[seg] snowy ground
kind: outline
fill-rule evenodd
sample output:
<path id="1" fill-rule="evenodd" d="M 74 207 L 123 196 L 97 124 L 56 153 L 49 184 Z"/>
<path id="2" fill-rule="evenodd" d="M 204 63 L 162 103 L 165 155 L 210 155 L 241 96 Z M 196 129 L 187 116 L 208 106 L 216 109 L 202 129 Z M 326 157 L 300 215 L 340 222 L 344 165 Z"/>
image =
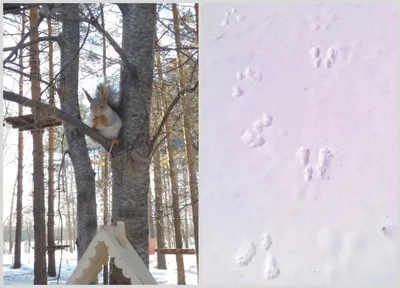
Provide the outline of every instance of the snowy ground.
<path id="1" fill-rule="evenodd" d="M 397 130 L 399 109 L 396 88 L 399 77 L 397 67 L 398 57 L 396 19 L 398 7 L 388 1 L 374 1 L 354 3 L 290 3 L 279 1 L 279 3 L 209 3 L 201 5 L 201 62 L 200 149 L 201 196 L 199 200 L 201 229 L 201 284 L 248 285 L 366 285 L 394 287 L 399 272 L 395 237 L 388 238 L 387 231 L 395 231 L 397 226 L 398 160 L 395 156 L 398 146 Z"/>
<path id="2" fill-rule="evenodd" d="M 33 269 L 34 257 L 33 252 L 30 254 L 22 254 L 22 259 L 23 266 L 19 269 L 12 269 L 13 255 L 9 255 L 7 254 L 3 255 L 3 274 L 4 276 L 3 281 L 5 285 L 28 285 L 33 284 Z M 166 255 L 167 265 L 168 270 L 160 270 L 155 268 L 157 261 L 156 255 L 150 255 L 150 271 L 159 284 L 173 285 L 177 283 L 177 276 L 175 255 Z M 48 277 L 48 284 L 65 284 L 77 265 L 76 255 L 68 252 L 63 251 L 62 262 L 59 283 L 57 283 L 57 277 Z M 188 285 L 197 285 L 197 276 L 196 259 L 195 255 L 184 255 L 186 283 Z M 60 256 L 60 251 L 56 251 L 57 272 L 59 268 Z M 99 275 L 99 282 L 102 283 L 102 272 Z"/>

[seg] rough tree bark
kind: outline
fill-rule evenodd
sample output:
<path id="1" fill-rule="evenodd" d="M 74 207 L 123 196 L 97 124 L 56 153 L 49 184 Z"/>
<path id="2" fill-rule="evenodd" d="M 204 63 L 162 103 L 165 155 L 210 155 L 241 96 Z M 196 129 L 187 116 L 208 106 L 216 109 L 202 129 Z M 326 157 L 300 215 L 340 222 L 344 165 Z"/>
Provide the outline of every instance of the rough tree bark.
<path id="1" fill-rule="evenodd" d="M 77 237 L 76 241 L 78 253 L 78 260 L 81 258 L 97 231 L 97 217 L 96 206 L 95 183 L 95 175 L 91 163 L 84 134 L 77 128 L 65 120 L 63 124 L 68 146 L 69 153 L 74 170 L 75 180 L 77 192 Z M 79 21 L 77 17 L 79 14 L 79 4 L 62 4 L 63 11 L 62 36 L 60 43 L 62 71 L 60 75 L 60 95 L 61 109 L 76 118 L 81 119 L 79 108 L 78 92 L 79 52 Z"/>
<path id="2" fill-rule="evenodd" d="M 43 130 L 40 129 L 32 132 L 33 140 L 33 184 L 34 182 L 33 201 L 34 231 L 35 250 L 34 248 L 34 285 L 47 285 L 46 262 L 46 232 L 45 209 L 44 169 L 43 134 Z M 31 45 L 31 56 L 30 60 L 31 70 L 31 85 L 32 99 L 36 100 L 40 100 L 40 69 L 39 48 L 39 44 L 37 43 Z M 38 8 L 31 8 L 29 17 L 30 27 L 34 27 L 38 19 Z M 33 41 L 40 37 L 37 30 L 30 33 L 30 40 Z M 40 117 L 40 109 L 33 109 L 32 114 L 36 117 Z"/>
<path id="3" fill-rule="evenodd" d="M 183 119 L 183 123 L 185 144 L 186 152 L 187 166 L 189 177 L 189 183 L 191 198 L 193 221 L 196 254 L 197 266 L 197 272 L 199 272 L 199 256 L 198 217 L 198 193 L 197 170 L 197 165 L 193 149 L 192 142 L 190 134 L 190 130 L 192 126 L 190 120 L 188 116 L 185 112 L 188 108 L 188 98 L 186 94 L 182 99 Z M 181 47 L 181 43 L 179 21 L 179 17 L 178 13 L 177 4 L 172 4 L 173 19 L 174 23 L 175 40 L 176 46 L 178 49 Z M 184 89 L 185 82 L 184 79 L 184 73 L 182 67 L 182 63 L 183 63 L 181 54 L 177 53 L 178 66 L 179 78 L 180 89 Z"/>
<path id="4" fill-rule="evenodd" d="M 17 196 L 16 219 L 15 247 L 14 254 L 14 263 L 13 268 L 16 269 L 21 267 L 21 248 L 22 226 L 22 216 L 23 194 L 23 150 L 23 132 L 18 130 L 18 168 L 17 177 L 18 181 L 17 188 Z M 23 12 L 22 16 L 21 39 L 25 32 L 25 25 L 26 19 L 25 12 Z M 23 72 L 23 57 L 22 59 L 23 51 L 22 47 L 19 52 L 19 57 L 20 71 Z M 19 80 L 19 94 L 23 96 L 23 76 L 21 73 Z M 23 115 L 23 106 L 19 105 L 18 113 L 19 117 Z"/>
<path id="5" fill-rule="evenodd" d="M 113 183 L 112 223 L 119 221 L 125 221 L 127 238 L 140 256 L 147 268 L 149 264 L 148 239 L 149 235 L 148 218 L 148 189 L 150 180 L 149 173 L 150 156 L 149 141 L 150 109 L 151 103 L 154 57 L 154 39 L 156 24 L 156 4 L 118 4 L 123 17 L 122 49 L 126 55 L 129 63 L 123 63 L 121 71 L 120 88 L 122 103 L 119 113 L 123 122 L 123 126 L 120 132 L 120 144 L 126 151 L 111 160 Z M 120 270 L 113 265 L 109 284 L 130 284 L 130 281 L 123 276 Z M 132 67 L 126 65 L 134 65 L 138 71 L 138 80 L 132 73 Z"/>
<path id="6" fill-rule="evenodd" d="M 47 236 L 47 240 L 48 246 L 55 246 L 54 233 L 54 215 L 55 217 L 54 208 L 54 146 L 54 127 L 49 127 L 49 147 L 48 170 L 48 216 L 47 227 L 48 231 Z M 56 276 L 55 249 L 48 249 L 48 275 L 52 277 Z M 52 83 L 54 74 L 53 69 L 53 41 L 49 40 L 49 82 Z M 50 105 L 54 105 L 54 96 L 55 92 L 53 87 L 51 85 L 50 90 Z M 47 17 L 48 27 L 48 35 L 51 36 L 52 32 L 51 17 Z"/>

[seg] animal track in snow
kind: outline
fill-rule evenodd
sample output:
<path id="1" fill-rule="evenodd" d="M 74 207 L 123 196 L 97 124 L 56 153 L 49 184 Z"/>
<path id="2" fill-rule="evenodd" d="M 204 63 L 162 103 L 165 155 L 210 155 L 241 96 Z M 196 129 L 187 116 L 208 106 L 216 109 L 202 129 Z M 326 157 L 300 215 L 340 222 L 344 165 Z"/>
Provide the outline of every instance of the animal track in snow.
<path id="1" fill-rule="evenodd" d="M 231 96 L 234 98 L 238 98 L 242 96 L 244 92 L 243 91 L 239 86 L 235 85 L 233 86 L 232 87 L 232 91 Z"/>
<path id="2" fill-rule="evenodd" d="M 251 128 L 246 128 L 241 137 L 241 140 L 247 145 L 251 148 L 254 148 L 262 146 L 266 143 L 265 139 L 262 134 L 264 130 L 264 128 L 267 128 L 271 126 L 273 121 L 273 118 L 265 113 L 264 113 L 263 112 L 262 117 L 252 122 Z"/>
<path id="3" fill-rule="evenodd" d="M 321 29 L 324 30 L 329 30 L 331 24 L 337 20 L 338 19 L 334 14 L 330 14 L 326 13 L 321 16 L 319 15 L 309 15 L 306 19 L 309 29 L 313 31 L 317 31 Z"/>
<path id="4" fill-rule="evenodd" d="M 228 19 L 225 19 L 221 21 L 221 27 L 225 27 L 225 26 L 229 25 L 229 23 Z"/>
<path id="5" fill-rule="evenodd" d="M 296 155 L 300 162 L 303 167 L 303 177 L 305 182 L 311 182 L 313 178 L 314 168 L 309 164 L 311 151 L 309 148 L 303 145 L 297 151 Z M 318 155 L 318 159 L 316 169 L 320 178 L 324 178 L 329 168 L 331 159 L 333 158 L 333 155 L 328 148 L 320 148 Z"/>
<path id="6" fill-rule="evenodd" d="M 279 276 L 280 272 L 276 259 L 271 255 L 267 255 L 265 262 L 264 273 L 264 278 L 267 280 L 271 280 L 275 279 Z"/>
<path id="7" fill-rule="evenodd" d="M 262 235 L 261 240 L 262 247 L 263 247 L 266 252 L 271 246 L 272 244 L 272 239 L 269 233 L 268 232 L 264 232 Z"/>
<path id="8" fill-rule="evenodd" d="M 244 70 L 244 72 L 243 73 L 245 78 L 250 79 L 255 83 L 257 84 L 263 81 L 263 77 L 261 73 L 262 72 L 257 72 L 253 70 L 250 66 L 247 66 Z"/>
<path id="9" fill-rule="evenodd" d="M 326 173 L 329 168 L 331 160 L 333 157 L 333 155 L 328 148 L 321 148 L 318 155 L 318 169 L 319 175 L 322 179 L 324 177 Z"/>
<path id="10" fill-rule="evenodd" d="M 265 280 L 271 280 L 275 279 L 279 276 L 280 272 L 276 259 L 272 254 L 268 252 L 273 242 L 271 235 L 267 232 L 265 232 L 261 235 L 261 239 L 260 243 L 263 249 L 267 253 L 262 271 L 261 270 L 262 275 Z M 243 241 L 239 247 L 236 254 L 236 261 L 237 265 L 242 266 L 248 266 L 256 256 L 257 250 L 256 245 L 251 241 Z"/>
<path id="11" fill-rule="evenodd" d="M 329 255 L 329 260 L 322 264 L 322 269 L 325 273 L 323 274 L 330 274 L 329 271 L 337 269 L 338 266 L 346 267 L 351 259 L 353 255 L 360 253 L 363 246 L 362 238 L 359 237 L 359 235 L 352 231 L 347 231 L 343 234 L 333 230 L 329 227 L 325 226 L 320 229 L 317 233 L 317 246 L 321 251 L 323 253 Z"/>
<path id="12" fill-rule="evenodd" d="M 298 149 L 297 154 L 298 158 L 300 159 L 301 165 L 306 166 L 308 165 L 309 161 L 310 153 L 310 149 L 304 146 L 302 146 Z"/>
<path id="13" fill-rule="evenodd" d="M 243 22 L 244 20 L 245 22 L 245 17 L 241 15 L 237 15 L 236 17 L 236 21 L 239 23 Z"/>
<path id="14" fill-rule="evenodd" d="M 249 241 L 244 241 L 240 246 L 237 252 L 236 257 L 236 263 L 241 266 L 245 266 L 249 265 L 253 258 L 256 254 L 257 250 L 256 251 L 256 246 L 253 242 Z"/>
<path id="15" fill-rule="evenodd" d="M 338 52 L 335 48 L 331 47 L 327 49 L 325 58 L 324 59 L 324 66 L 327 68 L 331 68 L 334 63 L 335 63 L 337 58 Z M 316 46 L 314 46 L 309 50 L 309 54 L 314 66 L 314 67 L 319 68 L 322 62 L 320 48 Z"/>
<path id="16" fill-rule="evenodd" d="M 263 78 L 261 72 L 257 72 L 253 70 L 250 66 L 247 66 L 242 73 L 242 71 L 236 71 L 236 79 L 240 81 L 245 80 L 243 79 L 248 79 L 252 80 L 255 84 L 262 82 Z M 237 97 L 241 96 L 243 93 L 243 91 L 239 86 L 235 85 L 233 87 L 234 92 L 233 92 L 232 96 Z"/>
<path id="17" fill-rule="evenodd" d="M 225 18 L 221 21 L 221 26 L 224 27 L 228 26 L 229 24 L 229 19 L 233 14 L 237 14 L 237 10 L 236 8 L 232 8 L 231 10 L 225 12 L 224 14 Z M 235 18 L 238 23 L 245 21 L 245 17 L 241 15 L 236 15 L 236 17 Z"/>
<path id="18" fill-rule="evenodd" d="M 310 182 L 312 180 L 313 170 L 311 166 L 307 166 L 304 170 L 304 178 L 306 182 Z"/>
<path id="19" fill-rule="evenodd" d="M 247 145 L 251 148 L 254 148 L 259 147 L 265 144 L 266 143 L 264 137 L 259 133 L 251 129 L 246 129 L 242 135 L 241 140 Z"/>

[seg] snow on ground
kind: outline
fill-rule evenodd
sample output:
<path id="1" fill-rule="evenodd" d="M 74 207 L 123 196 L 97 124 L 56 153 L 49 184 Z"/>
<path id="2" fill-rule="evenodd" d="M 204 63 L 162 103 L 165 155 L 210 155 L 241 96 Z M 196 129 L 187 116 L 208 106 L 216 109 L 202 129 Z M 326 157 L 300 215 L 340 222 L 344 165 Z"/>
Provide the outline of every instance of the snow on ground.
<path id="1" fill-rule="evenodd" d="M 364 1 L 340 3 L 310 3 L 275 1 L 276 3 L 210 3 L 201 5 L 201 55 L 200 156 L 201 190 L 199 194 L 201 233 L 201 284 L 322 285 L 368 285 L 394 287 L 397 282 L 398 266 L 394 233 L 397 221 L 398 140 L 397 136 L 399 107 L 396 86 L 399 79 L 397 67 L 399 51 L 396 44 L 399 33 L 396 23 L 397 5 L 388 1 Z"/>
<path id="2" fill-rule="evenodd" d="M 33 252 L 31 254 L 23 253 L 21 258 L 22 266 L 20 269 L 12 269 L 13 255 L 5 254 L 3 256 L 3 283 L 6 285 L 33 285 L 33 270 L 34 256 Z M 159 284 L 173 285 L 177 285 L 177 276 L 175 255 L 166 255 L 167 265 L 167 270 L 162 270 L 156 269 L 157 261 L 156 255 L 150 255 L 150 271 Z M 63 257 L 62 255 L 61 275 L 58 283 L 57 282 L 57 277 L 48 277 L 48 284 L 60 284 L 65 284 L 77 265 L 76 254 L 63 251 Z M 197 285 L 197 276 L 196 259 L 195 255 L 184 255 L 186 283 L 188 285 Z M 61 253 L 60 251 L 56 251 L 57 272 L 58 274 Z M 99 284 L 102 284 L 102 271 L 99 275 Z"/>

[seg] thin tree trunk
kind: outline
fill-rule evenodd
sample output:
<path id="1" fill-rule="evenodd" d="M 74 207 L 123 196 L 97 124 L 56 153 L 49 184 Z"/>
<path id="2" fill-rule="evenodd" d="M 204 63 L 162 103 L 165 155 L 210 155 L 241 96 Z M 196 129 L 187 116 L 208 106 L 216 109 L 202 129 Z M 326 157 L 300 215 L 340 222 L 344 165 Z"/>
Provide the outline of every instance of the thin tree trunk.
<path id="1" fill-rule="evenodd" d="M 189 184 L 191 196 L 191 201 L 192 207 L 194 232 L 196 255 L 197 268 L 197 272 L 199 272 L 199 257 L 198 218 L 198 193 L 197 170 L 197 165 L 193 150 L 192 142 L 190 134 L 190 130 L 192 126 L 190 120 L 188 116 L 185 112 L 188 108 L 188 97 L 182 97 L 183 121 L 184 135 L 186 152 L 186 156 L 188 165 L 187 166 L 189 177 Z M 174 23 L 175 41 L 177 49 L 180 49 L 181 45 L 180 32 L 177 4 L 172 4 L 172 8 Z M 178 67 L 180 88 L 183 89 L 185 84 L 184 81 L 184 73 L 182 67 L 183 62 L 181 58 L 181 53 L 177 53 Z"/>
<path id="2" fill-rule="evenodd" d="M 47 267 L 46 262 L 46 233 L 45 200 L 44 173 L 43 130 L 37 130 L 32 132 L 33 138 L 33 180 L 34 184 L 33 203 L 34 229 L 35 250 L 34 253 L 34 285 L 47 285 L 47 276 L 46 271 Z M 39 50 L 39 44 L 36 43 L 31 46 L 31 83 L 32 99 L 40 101 L 40 79 Z M 38 18 L 38 8 L 31 8 L 29 17 L 30 23 L 30 27 L 34 27 Z M 32 42 L 38 39 L 39 35 L 37 31 L 33 31 L 30 35 L 30 41 Z M 39 117 L 39 113 L 34 113 L 37 111 L 32 111 L 32 113 L 35 117 Z"/>
<path id="3" fill-rule="evenodd" d="M 65 192 L 66 210 L 67 216 L 66 223 L 68 231 L 68 245 L 70 245 L 70 249 L 69 249 L 72 254 L 73 251 L 73 240 L 72 242 L 73 237 L 71 221 L 71 217 L 70 208 L 71 204 L 70 197 L 70 190 L 68 187 L 68 181 L 65 186 Z M 65 168 L 65 174 L 68 180 L 68 178 L 67 176 L 68 174 Z"/>
<path id="4" fill-rule="evenodd" d="M 54 215 L 55 217 L 54 208 L 54 127 L 49 127 L 49 145 L 48 182 L 48 223 L 47 221 L 48 231 L 47 238 L 48 246 L 55 246 L 54 233 Z M 56 276 L 55 249 L 48 249 L 48 275 L 52 277 Z M 49 82 L 51 83 L 53 80 L 53 41 L 49 41 Z M 54 106 L 54 88 L 50 86 L 50 104 Z M 48 35 L 51 36 L 52 32 L 51 18 L 48 16 Z"/>
<path id="5" fill-rule="evenodd" d="M 72 177 L 73 173 L 73 168 L 71 165 L 70 168 L 71 170 L 69 174 L 71 175 L 70 188 L 70 201 L 72 208 L 72 222 L 73 220 L 72 233 L 73 237 L 72 238 L 74 244 L 73 246 L 73 250 L 74 252 L 77 248 L 75 247 L 76 243 L 75 244 L 75 239 L 77 239 L 77 219 L 75 210 L 76 204 L 76 199 L 73 188 L 74 186 L 74 177 Z"/>
<path id="6" fill-rule="evenodd" d="M 167 226 L 167 233 L 166 237 L 168 244 L 167 248 L 171 248 L 175 246 L 174 241 L 172 241 L 173 236 L 172 238 L 171 234 L 173 229 L 172 221 L 170 221 L 170 213 L 168 208 L 172 206 L 170 202 L 170 190 L 167 172 L 165 171 L 168 170 L 164 167 L 162 167 L 162 179 L 163 183 L 162 187 L 166 187 L 164 189 L 164 215 Z"/>
<path id="7" fill-rule="evenodd" d="M 160 154 L 158 150 L 154 156 L 154 171 L 155 193 L 155 208 L 156 216 L 155 214 L 156 220 L 157 242 L 157 248 L 165 248 L 164 224 L 163 206 L 162 195 L 161 171 L 160 160 Z M 160 252 L 157 252 L 157 269 L 167 269 L 166 263 L 166 259 L 165 254 L 161 254 Z"/>
<path id="8" fill-rule="evenodd" d="M 11 254 L 13 245 L 14 245 L 13 236 L 14 235 L 12 227 L 13 227 L 14 204 L 15 192 L 17 185 L 18 179 L 18 175 L 17 178 L 16 178 L 13 190 L 12 195 L 11 207 L 9 221 L 8 230 L 9 242 L 8 253 Z"/>
<path id="9" fill-rule="evenodd" d="M 185 168 L 183 172 L 184 186 L 184 216 L 185 222 L 184 220 L 185 226 L 185 238 L 184 236 L 185 241 L 185 245 L 188 250 L 189 246 L 189 233 L 188 214 L 188 187 L 186 179 L 188 179 L 187 175 L 187 171 Z"/>
<path id="10" fill-rule="evenodd" d="M 14 263 L 13 268 L 16 269 L 21 267 L 21 249 L 22 227 L 22 217 L 23 195 L 23 150 L 23 135 L 22 131 L 18 131 L 18 171 L 17 177 L 18 181 L 17 188 L 17 196 L 16 219 L 15 244 L 14 257 Z M 24 12 L 22 15 L 21 38 L 25 33 L 25 27 L 26 17 Z M 20 71 L 23 72 L 23 59 L 22 57 L 23 53 L 23 49 L 21 48 L 19 53 L 19 57 Z M 23 96 L 23 77 L 21 73 L 19 81 L 19 94 Z M 19 117 L 23 115 L 23 106 L 19 105 L 18 113 Z"/>
<path id="11" fill-rule="evenodd" d="M 78 260 L 80 260 L 93 238 L 97 231 L 97 218 L 96 205 L 95 182 L 95 174 L 92 167 L 87 147 L 85 136 L 79 129 L 64 121 L 64 129 L 67 140 L 70 156 L 74 170 L 76 188 L 77 192 L 77 237 L 76 241 L 78 253 Z M 78 58 L 80 36 L 79 31 L 79 22 L 75 19 L 79 12 L 79 4 L 62 4 L 63 9 L 62 42 L 60 43 L 61 57 L 61 66 L 63 69 L 60 75 L 60 101 L 62 110 L 79 119 L 81 118 L 79 109 L 78 86 L 79 62 L 79 56 Z"/>
<path id="12" fill-rule="evenodd" d="M 120 145 L 126 151 L 111 160 L 113 182 L 112 221 L 114 225 L 118 221 L 125 222 L 127 238 L 139 255 L 146 266 L 149 267 L 149 251 L 148 200 L 150 151 L 149 143 L 150 109 L 151 105 L 154 58 L 154 37 L 156 25 L 156 4 L 117 4 L 122 12 L 123 24 L 122 49 L 125 53 L 129 64 L 138 68 L 138 79 L 131 73 L 132 69 L 124 63 L 121 67 L 120 93 L 122 102 L 119 111 L 123 124 L 120 134 Z M 130 281 L 123 276 L 122 271 L 112 266 L 110 284 L 130 284 Z M 144 161 L 134 159 L 138 154 Z"/>
<path id="13" fill-rule="evenodd" d="M 153 211 L 153 205 L 152 196 L 152 192 L 149 185 L 149 190 L 148 195 L 149 193 L 148 200 L 148 210 L 149 228 L 149 237 L 151 238 L 155 238 L 156 233 L 155 229 Z"/>
<path id="14" fill-rule="evenodd" d="M 183 248 L 182 236 L 181 223 L 180 208 L 179 204 L 180 202 L 179 198 L 178 182 L 176 170 L 177 168 L 175 159 L 173 153 L 172 147 L 171 130 L 171 126 L 169 118 L 165 124 L 167 136 L 167 150 L 169 167 L 170 181 L 172 196 L 173 215 L 174 219 L 175 237 L 176 248 L 181 249 Z M 176 258 L 178 278 L 178 285 L 185 285 L 185 275 L 183 255 L 177 253 Z"/>

